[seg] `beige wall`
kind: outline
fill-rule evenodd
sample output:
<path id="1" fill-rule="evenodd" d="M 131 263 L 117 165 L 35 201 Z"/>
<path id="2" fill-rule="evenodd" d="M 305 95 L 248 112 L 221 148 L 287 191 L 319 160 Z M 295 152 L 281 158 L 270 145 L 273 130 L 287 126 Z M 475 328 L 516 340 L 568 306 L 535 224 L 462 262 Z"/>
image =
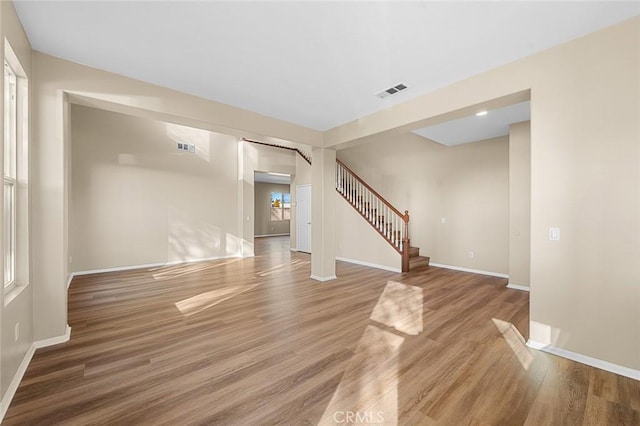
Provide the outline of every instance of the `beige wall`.
<path id="1" fill-rule="evenodd" d="M 531 182 L 530 121 L 510 125 L 509 138 L 509 284 L 525 287 L 529 287 L 530 277 L 530 240 Z"/>
<path id="2" fill-rule="evenodd" d="M 339 151 L 337 156 L 401 211 L 408 210 L 410 215 L 410 231 L 411 245 L 420 248 L 421 255 L 431 257 L 432 263 L 506 274 L 508 270 L 508 201 L 509 197 L 508 168 L 508 139 L 504 137 L 451 147 L 447 147 L 412 134 L 405 134 L 393 138 L 393 143 L 382 139 Z M 338 233 L 339 246 L 352 246 L 351 255 L 354 259 L 387 265 L 398 265 L 398 255 L 390 251 L 384 261 L 378 252 L 366 257 L 368 242 L 355 240 L 347 233 Z M 474 251 L 474 258 L 469 257 L 469 251 Z"/>
<path id="3" fill-rule="evenodd" d="M 531 250 L 530 295 L 531 340 L 623 366 L 640 370 L 640 164 L 640 96 L 640 16 L 619 24 L 454 84 L 331 130 L 325 133 L 325 146 L 334 146 L 355 141 L 379 133 L 391 133 L 418 128 L 426 122 L 445 119 L 448 113 L 469 112 L 488 101 L 515 94 L 521 99 L 530 90 L 531 104 Z M 561 228 L 561 241 L 549 241 L 549 227 Z"/>
<path id="4" fill-rule="evenodd" d="M 26 199 L 21 197 L 17 200 L 21 205 L 17 222 L 19 229 L 17 248 L 19 256 L 17 260 L 17 283 L 23 286 L 20 292 L 15 291 L 9 294 L 0 291 L 0 325 L 1 329 L 0 350 L 0 387 L 3 404 L 8 401 L 4 399 L 8 388 L 17 371 L 20 364 L 33 342 L 33 309 L 32 305 L 33 289 L 30 271 L 31 266 L 29 256 L 30 249 L 29 232 L 30 217 Z M 22 67 L 30 84 L 32 79 L 31 47 L 15 12 L 12 2 L 0 2 L 0 47 L 4 58 L 4 39 L 6 38 Z M 23 195 L 27 195 L 24 191 L 24 182 L 31 177 L 26 175 L 26 179 L 20 178 L 18 183 Z M 19 324 L 19 337 L 17 342 L 14 338 L 15 325 Z M 4 276 L 4 262 L 0 262 L 0 275 Z M 3 164 L 4 151 L 0 149 L 0 164 Z M 0 103 L 0 110 L 3 114 L 4 105 Z M 0 127 L 4 124 L 0 118 Z M 3 214 L 0 210 L 0 222 Z M 3 405 L 1 410 L 9 408 Z M 4 90 L 3 83 L 0 90 Z M 0 96 L 4 96 L 2 91 Z"/>
<path id="5" fill-rule="evenodd" d="M 336 257 L 348 261 L 353 261 L 384 269 L 392 270 L 396 272 L 401 272 L 401 256 L 380 234 L 335 190 L 336 204 L 336 222 L 335 226 L 336 244 Z"/>
<path id="6" fill-rule="evenodd" d="M 73 105 L 71 109 L 72 167 L 71 220 L 70 224 L 72 272 L 138 265 L 192 260 L 239 255 L 240 247 L 237 235 L 237 169 L 235 137 L 163 122 Z M 196 145 L 196 153 L 181 153 L 175 148 L 178 141 Z"/>
<path id="7" fill-rule="evenodd" d="M 66 283 L 69 271 L 67 243 L 69 212 L 68 196 L 70 185 L 68 173 L 70 156 L 67 122 L 68 102 L 99 106 L 97 107 L 242 137 L 256 138 L 268 141 L 279 138 L 309 145 L 322 145 L 322 133 L 278 120 L 153 85 L 34 52 L 32 57 L 34 73 L 32 88 L 34 105 L 32 125 L 33 195 L 33 237 L 34 332 L 36 340 L 63 335 L 66 328 Z M 238 143 L 237 167 L 243 172 L 238 181 L 248 183 L 250 187 L 246 192 L 243 184 L 237 189 L 238 209 L 237 223 L 243 242 L 243 253 L 250 255 L 252 251 L 253 229 L 253 169 L 250 174 L 244 173 L 242 143 Z"/>
<path id="8" fill-rule="evenodd" d="M 254 191 L 255 195 L 255 236 L 280 235 L 290 233 L 290 220 L 276 221 L 271 221 L 271 209 L 270 205 L 272 192 L 289 193 L 291 189 L 290 185 L 274 184 L 268 183 L 256 182 Z"/>

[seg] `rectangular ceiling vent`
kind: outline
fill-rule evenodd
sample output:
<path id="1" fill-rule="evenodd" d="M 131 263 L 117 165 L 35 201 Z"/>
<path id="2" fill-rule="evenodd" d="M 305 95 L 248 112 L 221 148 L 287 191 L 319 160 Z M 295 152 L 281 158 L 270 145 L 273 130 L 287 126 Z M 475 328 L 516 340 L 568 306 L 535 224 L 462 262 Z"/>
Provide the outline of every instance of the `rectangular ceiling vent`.
<path id="1" fill-rule="evenodd" d="M 180 142 L 177 142 L 177 147 L 178 151 L 189 152 L 191 153 L 195 153 L 195 145 L 193 144 L 184 143 Z"/>
<path id="2" fill-rule="evenodd" d="M 407 86 L 404 84 L 399 84 L 394 86 L 393 86 L 375 94 L 375 96 L 380 97 L 378 98 L 383 99 L 387 97 L 395 94 L 403 90 L 407 89 Z"/>

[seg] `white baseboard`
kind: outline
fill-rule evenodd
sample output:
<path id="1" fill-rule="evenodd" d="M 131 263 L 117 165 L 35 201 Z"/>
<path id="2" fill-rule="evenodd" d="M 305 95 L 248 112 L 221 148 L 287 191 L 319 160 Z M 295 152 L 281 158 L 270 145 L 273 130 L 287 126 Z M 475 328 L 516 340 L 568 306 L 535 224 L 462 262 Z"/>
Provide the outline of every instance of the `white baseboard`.
<path id="1" fill-rule="evenodd" d="M 34 354 L 36 349 L 34 344 L 32 344 L 25 354 L 5 394 L 0 403 L 0 422 L 3 420 L 6 413 L 23 377 Z"/>
<path id="2" fill-rule="evenodd" d="M 530 340 L 525 344 L 530 348 L 543 351 L 555 355 L 597 368 L 640 381 L 640 370 L 636 370 L 584 355 L 552 346 Z"/>
<path id="3" fill-rule="evenodd" d="M 254 235 L 254 238 L 259 238 L 272 237 L 289 236 L 291 235 L 289 233 L 285 233 L 283 234 L 272 234 L 258 235 Z"/>
<path id="4" fill-rule="evenodd" d="M 322 277 L 314 275 L 311 275 L 310 278 L 315 280 L 318 281 L 323 282 L 332 280 L 337 279 L 336 275 L 334 275 Z"/>
<path id="5" fill-rule="evenodd" d="M 25 354 L 11 382 L 0 403 L 0 421 L 1 423 L 21 382 L 34 354 L 35 354 L 36 349 L 57 344 L 66 342 L 70 339 L 71 329 L 72 328 L 67 325 L 64 335 L 33 342 Z"/>
<path id="6" fill-rule="evenodd" d="M 142 269 L 175 265 L 201 262 L 215 260 L 234 258 L 240 258 L 242 257 L 238 254 L 231 255 L 188 260 L 182 260 L 167 262 L 125 266 L 119 267 L 107 268 L 91 270 L 79 271 L 71 273 L 70 279 L 76 276 L 101 273 L 125 271 L 129 270 Z"/>
<path id="7" fill-rule="evenodd" d="M 401 268 L 396 268 L 389 266 L 376 264 L 368 262 L 357 260 L 341 257 L 336 257 L 336 260 L 345 262 L 359 265 L 379 269 L 384 270 L 392 272 L 401 273 Z"/>
<path id="8" fill-rule="evenodd" d="M 64 335 L 52 337 L 47 339 L 36 341 L 33 344 L 36 349 L 55 345 L 59 344 L 64 343 L 70 340 L 71 331 L 71 327 L 67 325 Z"/>
<path id="9" fill-rule="evenodd" d="M 74 273 L 70 273 L 68 276 L 67 283 L 67 289 L 69 289 L 71 283 L 75 275 Z"/>
<path id="10" fill-rule="evenodd" d="M 290 251 L 295 252 L 297 252 L 297 249 L 292 247 L 290 247 Z"/>
<path id="11" fill-rule="evenodd" d="M 489 271 L 479 270 L 463 267 L 454 266 L 435 263 L 430 263 L 430 266 L 438 267 L 448 269 L 465 272 L 475 273 L 478 274 L 491 276 L 503 278 L 509 278 L 508 274 L 493 272 Z"/>
<path id="12" fill-rule="evenodd" d="M 530 287 L 517 284 L 516 284 L 509 282 L 507 286 L 507 288 L 514 289 L 522 291 L 530 292 Z"/>

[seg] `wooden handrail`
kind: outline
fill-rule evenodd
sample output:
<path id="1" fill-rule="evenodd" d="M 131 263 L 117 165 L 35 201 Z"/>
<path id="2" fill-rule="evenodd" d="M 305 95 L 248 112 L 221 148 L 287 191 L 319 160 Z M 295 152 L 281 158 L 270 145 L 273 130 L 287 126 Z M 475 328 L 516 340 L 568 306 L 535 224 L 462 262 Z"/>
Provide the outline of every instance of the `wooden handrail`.
<path id="1" fill-rule="evenodd" d="M 336 162 L 340 164 L 344 168 L 360 183 L 364 186 L 372 193 L 378 198 L 391 210 L 395 213 L 402 218 L 405 223 L 406 228 L 409 220 L 409 215 L 406 209 L 404 214 L 398 210 L 388 201 L 363 180 L 354 172 L 340 160 L 336 158 Z M 408 232 L 404 234 L 408 236 Z"/>
<path id="2" fill-rule="evenodd" d="M 408 224 L 410 218 L 407 210 L 402 213 L 341 161 L 336 159 L 337 164 L 336 171 L 336 190 L 397 252 L 401 254 L 401 272 L 409 272 L 410 244 Z"/>
<path id="3" fill-rule="evenodd" d="M 297 152 L 302 158 L 306 160 L 309 165 L 313 164 L 312 163 L 311 157 L 307 154 L 299 149 L 300 148 L 291 147 L 283 145 L 275 144 L 264 142 L 252 140 L 243 137 L 243 141 L 256 144 L 267 146 L 284 149 L 292 150 Z"/>

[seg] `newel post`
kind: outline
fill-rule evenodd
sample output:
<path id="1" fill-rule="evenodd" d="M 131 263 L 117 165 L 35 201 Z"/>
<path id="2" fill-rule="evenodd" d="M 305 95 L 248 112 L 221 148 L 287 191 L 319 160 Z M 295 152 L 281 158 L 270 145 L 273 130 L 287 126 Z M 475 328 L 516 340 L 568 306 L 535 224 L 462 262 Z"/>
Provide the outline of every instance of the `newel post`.
<path id="1" fill-rule="evenodd" d="M 402 255 L 402 272 L 409 272 L 410 247 L 410 241 L 408 231 L 409 215 L 408 210 L 405 210 L 403 218 L 404 224 L 404 233 Z"/>

